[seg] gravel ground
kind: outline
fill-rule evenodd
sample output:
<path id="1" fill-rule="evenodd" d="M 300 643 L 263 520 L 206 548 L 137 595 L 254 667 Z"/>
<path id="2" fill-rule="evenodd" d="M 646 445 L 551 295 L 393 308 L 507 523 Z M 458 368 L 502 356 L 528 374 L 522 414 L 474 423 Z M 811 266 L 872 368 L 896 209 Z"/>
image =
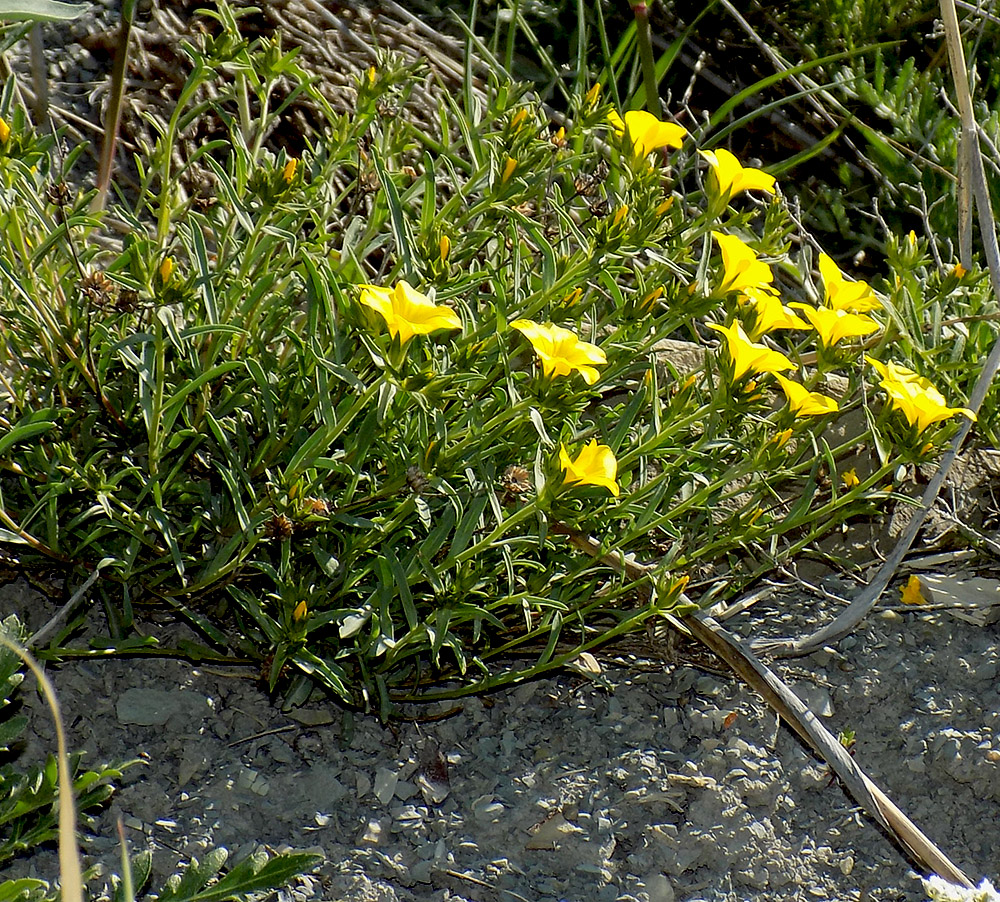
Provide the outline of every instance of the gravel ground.
<path id="1" fill-rule="evenodd" d="M 295 900 L 489 900 L 663 902 L 670 900 L 916 900 L 925 898 L 902 853 L 862 814 L 826 770 L 750 691 L 725 676 L 621 655 L 604 663 L 610 689 L 574 676 L 545 680 L 446 709 L 415 709 L 413 720 L 386 725 L 323 701 L 284 714 L 250 678 L 170 660 L 100 660 L 52 668 L 75 747 L 87 749 L 89 762 L 143 756 L 148 764 L 131 770 L 85 846 L 88 858 L 114 868 L 117 855 L 114 820 L 121 815 L 133 847 L 154 849 L 156 872 L 170 874 L 177 862 L 217 844 L 243 855 L 257 845 L 321 849 L 327 862 L 290 893 Z M 776 667 L 833 729 L 857 731 L 856 760 L 973 880 L 996 875 L 1000 855 L 1000 695 L 997 626 L 977 627 L 942 613 L 883 612 L 841 643 L 841 655 L 822 654 Z M 759 605 L 737 631 L 786 630 L 816 606 L 813 600 L 783 598 L 769 611 Z M 45 620 L 45 604 L 22 581 L 0 589 L 0 612 L 16 611 L 35 627 Z M 34 714 L 24 760 L 37 760 L 52 745 L 51 727 L 33 692 L 21 693 Z M 11 874 L 53 877 L 54 852 L 15 862 Z"/>

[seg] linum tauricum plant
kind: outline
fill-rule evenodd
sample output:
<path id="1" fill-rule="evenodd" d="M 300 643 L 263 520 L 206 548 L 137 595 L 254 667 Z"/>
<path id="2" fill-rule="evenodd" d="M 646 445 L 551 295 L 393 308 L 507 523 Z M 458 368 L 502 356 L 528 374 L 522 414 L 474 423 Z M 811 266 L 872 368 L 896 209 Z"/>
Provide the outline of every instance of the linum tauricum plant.
<path id="1" fill-rule="evenodd" d="M 900 357 L 924 336 L 907 333 L 896 286 L 882 292 L 853 279 L 796 232 L 775 180 L 721 148 L 700 147 L 679 124 L 602 104 L 598 87 L 576 100 L 573 126 L 556 128 L 519 87 L 496 84 L 488 95 L 442 96 L 433 134 L 401 114 L 420 71 L 392 57 L 357 75 L 357 109 L 338 115 L 285 55 L 224 33 L 202 48 L 188 47 L 193 74 L 172 121 L 140 167 L 144 187 L 130 207 L 121 199 L 108 216 L 130 228 L 120 250 L 110 251 L 110 226 L 93 217 L 8 98 L 3 113 L 12 124 L 0 143 L 3 434 L 0 438 L 0 537 L 26 565 L 60 566 L 77 582 L 95 569 L 116 644 L 135 648 L 136 605 L 169 605 L 198 625 L 211 647 L 184 649 L 194 655 L 234 654 L 261 660 L 268 683 L 300 698 L 309 676 L 350 702 L 389 712 L 396 699 L 477 691 L 551 669 L 681 603 L 733 593 L 858 513 L 884 512 L 898 464 L 932 457 L 964 411 L 956 394 L 939 395 L 933 355 Z M 284 112 L 267 98 L 276 79 L 247 75 L 267 64 L 326 117 L 323 133 L 302 137 L 302 152 L 270 151 L 265 140 Z M 579 534 L 657 565 L 655 579 L 634 583 L 579 550 Z M 201 115 L 227 136 L 178 166 L 178 135 Z M 85 654 L 67 630 L 43 655 Z M 952 270 L 943 292 L 966 290 L 978 277 Z M 212 193 L 191 200 L 180 187 L 211 177 Z M 918 241 L 904 237 L 901 254 L 921 255 Z"/>

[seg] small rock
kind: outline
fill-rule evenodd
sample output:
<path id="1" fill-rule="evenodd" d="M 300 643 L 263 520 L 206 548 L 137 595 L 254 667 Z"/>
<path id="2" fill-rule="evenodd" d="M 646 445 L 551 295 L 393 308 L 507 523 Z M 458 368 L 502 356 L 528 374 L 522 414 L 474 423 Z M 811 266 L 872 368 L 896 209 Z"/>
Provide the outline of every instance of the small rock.
<path id="1" fill-rule="evenodd" d="M 376 772 L 374 784 L 374 791 L 377 798 L 383 805 L 387 805 L 393 799 L 398 781 L 398 773 L 382 766 Z"/>
<path id="2" fill-rule="evenodd" d="M 116 705 L 116 713 L 120 723 L 149 726 L 166 724 L 174 715 L 181 715 L 186 719 L 203 719 L 210 711 L 210 705 L 205 697 L 187 690 L 173 691 L 151 689 L 133 688 L 125 691 L 119 698 Z"/>
<path id="3" fill-rule="evenodd" d="M 675 902 L 676 894 L 671 882 L 663 873 L 657 873 L 652 875 L 644 881 L 649 902 Z"/>

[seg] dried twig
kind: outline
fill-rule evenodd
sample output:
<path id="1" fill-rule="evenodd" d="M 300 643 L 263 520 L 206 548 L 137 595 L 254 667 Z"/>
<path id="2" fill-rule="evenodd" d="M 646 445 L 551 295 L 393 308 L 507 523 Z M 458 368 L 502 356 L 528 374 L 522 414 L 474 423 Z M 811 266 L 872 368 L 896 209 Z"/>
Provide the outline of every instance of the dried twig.
<path id="1" fill-rule="evenodd" d="M 937 874 L 956 884 L 971 887 L 969 879 L 902 811 L 865 773 L 843 746 L 784 682 L 756 657 L 747 645 L 704 612 L 697 612 L 679 617 L 665 615 L 668 622 L 695 638 L 721 658 L 752 688 L 757 691 L 773 710 L 807 742 L 841 780 L 851 794 L 880 826 L 896 839 L 913 861 L 929 872 Z M 575 546 L 631 579 L 647 577 L 656 569 L 651 565 L 637 562 L 616 551 L 605 552 L 598 541 L 561 524 L 559 528 Z"/>
<path id="2" fill-rule="evenodd" d="M 953 440 L 896 545 L 869 585 L 838 617 L 821 629 L 802 639 L 771 640 L 755 643 L 754 648 L 775 655 L 793 656 L 807 654 L 849 634 L 872 609 L 893 578 L 935 501 L 957 455 L 972 427 L 972 421 L 963 419 Z M 1000 303 L 1000 254 L 979 143 L 954 0 L 940 0 L 952 69 L 962 122 L 963 146 L 967 152 L 967 167 L 992 287 L 996 298 Z M 974 412 L 978 412 L 1000 366 L 1000 338 L 994 344 L 970 396 L 968 407 Z M 960 166 L 960 178 L 964 174 Z"/>

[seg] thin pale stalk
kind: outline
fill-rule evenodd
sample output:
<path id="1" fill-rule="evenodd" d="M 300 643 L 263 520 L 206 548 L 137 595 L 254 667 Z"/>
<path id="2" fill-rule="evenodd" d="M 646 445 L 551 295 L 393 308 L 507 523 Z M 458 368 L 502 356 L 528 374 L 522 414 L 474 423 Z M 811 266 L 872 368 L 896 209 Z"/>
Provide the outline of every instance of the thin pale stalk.
<path id="1" fill-rule="evenodd" d="M 759 643 L 758 647 L 772 654 L 787 656 L 805 655 L 847 635 L 867 616 L 890 583 L 921 528 L 972 426 L 972 420 L 963 419 L 951 444 L 896 545 L 870 584 L 838 617 L 821 629 L 804 638 Z M 941 0 L 942 17 L 948 39 L 949 53 L 962 121 L 963 133 L 969 140 L 969 172 L 991 284 L 996 298 L 1000 303 L 1000 253 L 975 120 L 954 0 Z M 978 412 L 1000 366 L 1000 339 L 996 340 L 969 398 L 968 409 Z"/>
<path id="2" fill-rule="evenodd" d="M 132 28 L 135 17 L 136 0 L 125 0 L 122 7 L 119 37 L 112 71 L 110 96 L 105 118 L 104 140 L 102 147 L 97 184 L 97 193 L 93 199 L 90 208 L 92 212 L 101 212 L 105 207 L 110 186 L 124 97 L 125 79 L 127 70 Z"/>

